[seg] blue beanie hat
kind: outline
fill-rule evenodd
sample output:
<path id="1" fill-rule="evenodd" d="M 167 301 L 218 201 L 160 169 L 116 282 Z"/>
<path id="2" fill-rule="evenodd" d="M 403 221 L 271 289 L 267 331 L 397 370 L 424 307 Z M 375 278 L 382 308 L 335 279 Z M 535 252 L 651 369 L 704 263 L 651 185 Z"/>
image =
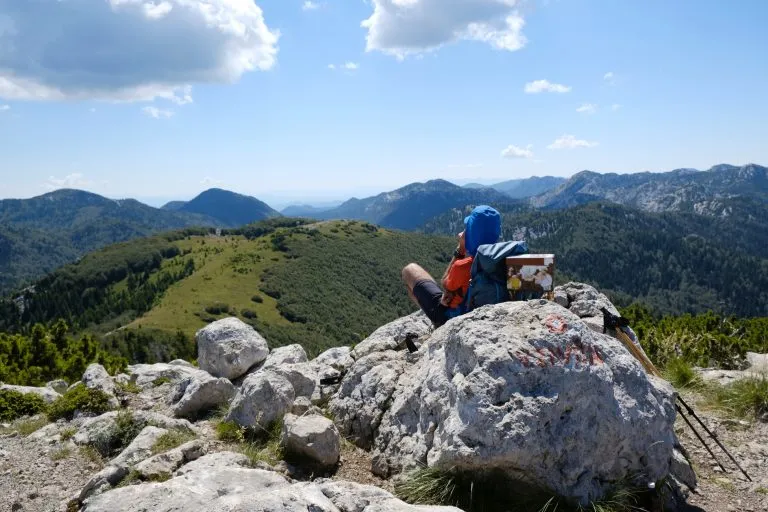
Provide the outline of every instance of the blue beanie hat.
<path id="1" fill-rule="evenodd" d="M 491 244 L 497 242 L 501 234 L 501 217 L 498 211 L 491 207 L 486 205 L 479 205 L 464 219 L 465 231 L 465 247 L 467 255 L 472 256 L 476 254 L 477 250 L 480 245 Z"/>

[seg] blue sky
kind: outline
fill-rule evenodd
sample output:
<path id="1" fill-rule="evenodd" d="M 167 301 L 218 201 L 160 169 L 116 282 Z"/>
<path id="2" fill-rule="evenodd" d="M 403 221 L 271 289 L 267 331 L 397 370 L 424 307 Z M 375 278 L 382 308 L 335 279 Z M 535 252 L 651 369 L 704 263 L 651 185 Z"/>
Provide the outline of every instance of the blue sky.
<path id="1" fill-rule="evenodd" d="M 174 198 L 188 198 L 214 185 L 278 203 L 361 196 L 432 178 L 488 182 L 538 175 L 567 176 L 584 169 L 605 172 L 663 171 L 681 167 L 707 168 L 719 163 L 768 163 L 768 59 L 767 2 L 760 0 L 723 1 L 507 0 L 127 0 L 1 0 L 0 17 L 0 197 L 31 197 L 59 187 L 83 188 L 112 197 L 136 197 L 155 204 Z"/>

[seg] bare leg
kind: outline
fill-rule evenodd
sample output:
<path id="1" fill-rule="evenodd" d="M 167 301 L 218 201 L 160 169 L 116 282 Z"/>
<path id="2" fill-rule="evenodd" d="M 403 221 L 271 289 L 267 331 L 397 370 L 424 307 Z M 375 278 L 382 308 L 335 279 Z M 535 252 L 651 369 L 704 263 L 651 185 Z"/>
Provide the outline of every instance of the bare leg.
<path id="1" fill-rule="evenodd" d="M 409 296 L 414 303 L 418 306 L 419 304 L 414 295 L 413 290 L 417 282 L 425 280 L 430 280 L 434 281 L 434 279 L 427 271 L 417 264 L 411 263 L 402 269 L 402 278 L 406 286 Z"/>

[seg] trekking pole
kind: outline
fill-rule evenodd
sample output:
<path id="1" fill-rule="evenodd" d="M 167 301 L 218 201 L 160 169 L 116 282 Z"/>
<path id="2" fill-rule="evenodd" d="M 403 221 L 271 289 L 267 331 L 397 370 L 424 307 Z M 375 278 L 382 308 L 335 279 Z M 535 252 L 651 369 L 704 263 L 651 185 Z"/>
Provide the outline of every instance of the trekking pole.
<path id="1" fill-rule="evenodd" d="M 748 481 L 752 482 L 751 478 L 719 440 L 717 436 L 712 432 L 709 429 L 690 406 L 678 395 L 677 398 L 680 403 L 685 407 L 689 415 L 695 418 L 697 421 L 705 431 L 716 443 L 744 475 Z"/>
<path id="2" fill-rule="evenodd" d="M 727 473 L 727 469 L 726 469 L 715 455 L 712 450 L 695 428 L 688 418 L 683 412 L 679 404 L 675 404 L 677 410 L 680 415 L 701 443 L 704 446 L 711 456 L 716 462 L 723 472 Z"/>
<path id="3" fill-rule="evenodd" d="M 629 323 L 625 318 L 614 315 L 605 308 L 601 309 L 604 316 L 604 330 L 613 329 L 621 342 L 640 363 L 648 373 L 663 379 L 663 377 L 661 373 L 644 353 L 629 337 L 622 329 L 622 327 L 629 327 Z M 750 477 L 712 431 L 707 426 L 695 412 L 683 399 L 677 392 L 676 399 L 715 442 L 745 476 L 749 482 L 753 482 Z M 696 436 L 705 447 L 723 471 L 727 471 L 704 441 L 693 425 L 683 413 L 679 405 L 675 405 L 678 412 L 679 412 Z"/>

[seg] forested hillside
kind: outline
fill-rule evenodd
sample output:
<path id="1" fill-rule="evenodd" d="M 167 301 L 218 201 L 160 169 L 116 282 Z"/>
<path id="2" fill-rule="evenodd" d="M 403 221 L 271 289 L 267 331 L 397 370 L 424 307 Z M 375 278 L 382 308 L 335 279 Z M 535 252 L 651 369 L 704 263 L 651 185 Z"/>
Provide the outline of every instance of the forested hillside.
<path id="1" fill-rule="evenodd" d="M 0 302 L 0 331 L 23 332 L 36 323 L 49 323 L 62 318 L 77 331 L 99 332 L 129 360 L 161 360 L 170 354 L 157 348 L 159 339 L 181 344 L 192 339 L 195 331 L 213 320 L 228 315 L 235 315 L 254 325 L 274 345 L 301 342 L 308 351 L 358 342 L 379 326 L 413 310 L 399 277 L 402 266 L 416 260 L 437 275 L 449 261 L 455 241 L 450 238 L 388 231 L 357 221 L 313 224 L 297 219 L 278 218 L 212 237 L 206 229 L 180 231 L 110 246 L 50 274 L 21 296 Z"/>
<path id="2" fill-rule="evenodd" d="M 637 300 L 648 304 L 658 312 L 668 314 L 693 313 L 711 310 L 725 315 L 768 316 L 768 215 L 713 217 L 680 213 L 652 214 L 613 204 L 595 203 L 565 210 L 546 211 L 510 209 L 504 205 L 498 205 L 503 214 L 503 239 L 527 239 L 533 252 L 555 252 L 559 271 L 565 272 L 573 279 L 593 284 L 624 305 Z M 433 219 L 424 228 L 427 233 L 452 233 L 462 230 L 461 223 L 467 208 Z"/>
<path id="3" fill-rule="evenodd" d="M 113 200 L 98 195 L 76 190 L 59 190 L 35 198 L 19 200 L 15 199 L 0 200 L 0 295 L 43 276 L 54 269 L 87 253 L 113 243 L 142 237 L 163 231 L 196 225 L 213 226 L 217 224 L 215 220 L 200 214 L 159 210 L 133 200 Z"/>

